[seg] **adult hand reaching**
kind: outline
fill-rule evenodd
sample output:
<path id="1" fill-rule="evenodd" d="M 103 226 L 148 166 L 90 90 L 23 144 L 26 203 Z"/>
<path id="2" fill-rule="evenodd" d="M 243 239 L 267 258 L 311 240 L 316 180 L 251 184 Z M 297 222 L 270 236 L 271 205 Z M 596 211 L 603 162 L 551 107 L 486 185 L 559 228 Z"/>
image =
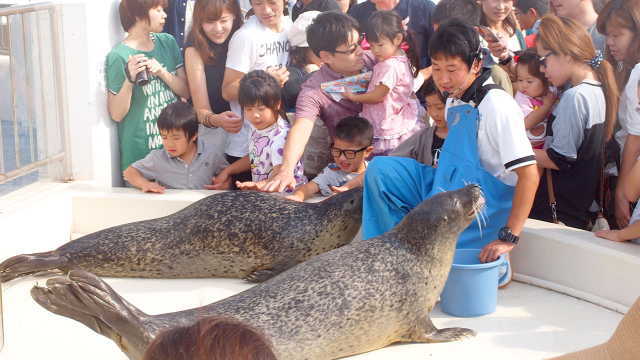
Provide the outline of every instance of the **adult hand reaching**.
<path id="1" fill-rule="evenodd" d="M 294 190 L 297 183 L 295 177 L 294 179 L 293 171 L 285 169 L 281 167 L 272 171 L 273 176 L 269 180 L 260 182 L 258 184 L 258 190 L 265 192 L 282 192 L 286 189 Z"/>
<path id="2" fill-rule="evenodd" d="M 229 111 L 226 111 L 219 114 L 215 114 L 211 113 L 206 117 L 206 125 L 214 126 L 219 127 L 223 129 L 229 133 L 238 133 L 242 129 L 243 123 L 242 118 L 233 112 Z"/>

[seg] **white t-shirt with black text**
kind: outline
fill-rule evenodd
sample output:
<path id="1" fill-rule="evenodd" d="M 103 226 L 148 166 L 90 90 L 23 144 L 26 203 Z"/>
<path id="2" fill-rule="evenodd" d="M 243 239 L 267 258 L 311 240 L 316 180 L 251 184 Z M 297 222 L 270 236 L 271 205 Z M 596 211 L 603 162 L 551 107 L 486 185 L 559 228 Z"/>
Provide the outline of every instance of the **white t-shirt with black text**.
<path id="1" fill-rule="evenodd" d="M 226 63 L 226 67 L 246 74 L 253 70 L 264 70 L 272 66 L 287 66 L 289 51 L 289 46 L 287 34 L 292 24 L 289 16 L 282 16 L 282 31 L 278 33 L 264 26 L 256 16 L 252 16 L 242 27 L 235 32 L 229 43 Z M 240 158 L 248 153 L 248 143 L 250 124 L 245 119 L 243 127 L 238 134 L 229 134 L 227 140 L 226 153 Z M 231 101 L 230 106 L 232 111 L 242 116 L 240 105 L 237 101 Z"/>
<path id="2" fill-rule="evenodd" d="M 517 182 L 517 175 L 513 170 L 526 165 L 536 164 L 534 153 L 526 134 L 523 112 L 513 98 L 502 89 L 491 89 L 485 96 L 478 106 L 479 115 L 478 142 L 478 150 L 480 161 L 484 169 L 506 185 L 515 186 Z M 449 108 L 464 104 L 463 100 L 448 98 L 445 112 L 445 118 Z M 489 79 L 483 85 L 493 84 L 493 80 Z"/>

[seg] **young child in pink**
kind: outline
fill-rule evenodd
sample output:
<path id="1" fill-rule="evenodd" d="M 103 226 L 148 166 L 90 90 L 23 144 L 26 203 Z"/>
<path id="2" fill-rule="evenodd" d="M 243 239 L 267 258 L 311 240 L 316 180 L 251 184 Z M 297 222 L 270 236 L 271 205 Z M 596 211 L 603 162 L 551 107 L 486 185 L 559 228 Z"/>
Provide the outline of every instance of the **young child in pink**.
<path id="1" fill-rule="evenodd" d="M 515 99 L 525 115 L 525 127 L 527 131 L 527 135 L 534 149 L 543 149 L 545 142 L 547 130 L 547 118 L 551 111 L 556 101 L 556 96 L 554 92 L 550 90 L 548 81 L 540 69 L 541 64 L 536 52 L 532 49 L 528 49 L 517 58 L 516 72 L 517 76 L 517 91 Z"/>
<path id="2" fill-rule="evenodd" d="M 362 103 L 363 107 L 360 116 L 370 121 L 374 129 L 373 156 L 387 155 L 402 142 L 421 129 L 424 125 L 418 118 L 418 103 L 412 91 L 413 80 L 417 72 L 418 60 L 414 50 L 410 47 L 405 54 L 403 48 L 407 40 L 407 35 L 400 16 L 392 11 L 378 11 L 371 15 L 369 21 L 372 32 L 366 35 L 372 52 L 378 61 L 373 70 L 373 74 L 366 93 L 358 94 L 347 92 L 342 96 L 352 101 Z"/>

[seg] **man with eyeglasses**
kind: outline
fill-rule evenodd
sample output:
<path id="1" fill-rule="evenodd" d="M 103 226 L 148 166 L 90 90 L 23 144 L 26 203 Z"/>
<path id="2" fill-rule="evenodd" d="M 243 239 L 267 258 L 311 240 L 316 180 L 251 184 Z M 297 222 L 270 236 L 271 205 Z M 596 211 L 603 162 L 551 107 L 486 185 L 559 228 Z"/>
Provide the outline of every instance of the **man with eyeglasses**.
<path id="1" fill-rule="evenodd" d="M 362 109 L 362 105 L 345 99 L 336 100 L 321 89 L 320 84 L 359 74 L 372 68 L 375 62 L 374 57 L 368 52 L 363 51 L 359 45 L 361 39 L 358 29 L 358 23 L 351 17 L 345 14 L 336 12 L 327 12 L 319 15 L 307 29 L 307 41 L 312 51 L 323 61 L 323 66 L 310 77 L 303 85 L 296 104 L 296 118 L 288 136 L 285 146 L 283 163 L 277 174 L 269 181 L 258 184 L 258 189 L 270 192 L 280 192 L 287 188 L 292 188 L 296 185 L 293 176 L 293 167 L 301 157 L 311 134 L 316 118 L 320 117 L 328 129 L 330 136 L 334 138 L 336 125 L 340 119 L 359 114 Z"/>

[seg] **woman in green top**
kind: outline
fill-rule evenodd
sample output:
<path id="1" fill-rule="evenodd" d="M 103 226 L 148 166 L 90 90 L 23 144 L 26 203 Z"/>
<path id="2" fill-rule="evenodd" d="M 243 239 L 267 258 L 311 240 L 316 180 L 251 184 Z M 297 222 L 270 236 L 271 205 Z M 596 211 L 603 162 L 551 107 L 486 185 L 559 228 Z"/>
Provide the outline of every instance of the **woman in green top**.
<path id="1" fill-rule="evenodd" d="M 166 17 L 164 10 L 167 0 L 122 0 L 120 4 L 120 18 L 123 28 L 128 34 L 124 41 L 116 45 L 106 57 L 106 77 L 108 93 L 108 108 L 111 118 L 118 123 L 121 171 L 125 170 L 131 163 L 143 158 L 152 150 L 163 147 L 156 121 L 159 114 L 167 105 L 176 101 L 177 97 L 188 98 L 189 94 L 181 53 L 175 39 L 169 34 L 161 33 Z M 144 70 L 148 75 L 148 84 L 136 86 L 135 79 Z"/>

